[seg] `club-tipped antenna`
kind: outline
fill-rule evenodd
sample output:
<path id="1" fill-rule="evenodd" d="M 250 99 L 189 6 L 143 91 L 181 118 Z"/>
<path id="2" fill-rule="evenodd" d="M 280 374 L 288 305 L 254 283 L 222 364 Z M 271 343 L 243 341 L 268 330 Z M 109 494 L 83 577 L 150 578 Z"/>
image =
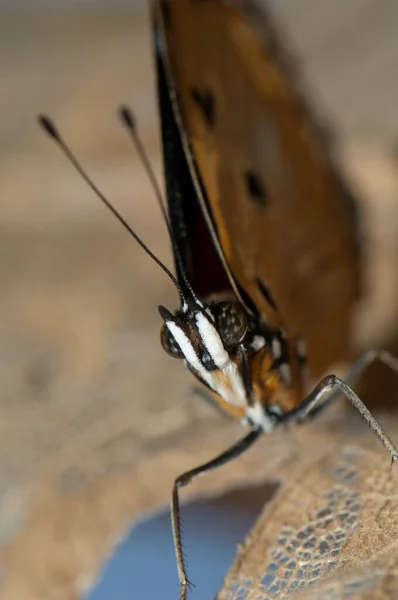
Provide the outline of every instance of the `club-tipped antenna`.
<path id="1" fill-rule="evenodd" d="M 182 299 L 186 302 L 184 294 L 180 285 L 175 277 L 171 272 L 156 256 L 146 245 L 118 211 L 107 199 L 94 183 L 82 167 L 61 136 L 51 119 L 44 115 L 38 115 L 38 121 L 41 127 L 50 138 L 57 143 L 69 161 L 96 195 L 131 235 L 146 253 L 167 275 L 177 289 Z"/>
<path id="2" fill-rule="evenodd" d="M 166 211 L 161 191 L 149 159 L 136 126 L 136 121 L 132 110 L 126 106 L 121 106 L 118 111 L 119 117 L 122 124 L 128 132 L 136 149 L 155 194 L 159 206 L 165 222 L 173 249 L 178 265 L 180 273 L 188 290 L 194 299 L 198 300 L 194 291 L 185 272 L 180 252 L 175 240 Z"/>
<path id="3" fill-rule="evenodd" d="M 119 117 L 122 124 L 129 133 L 150 182 L 153 189 L 160 209 L 167 227 L 170 231 L 169 220 L 165 208 L 161 191 L 148 156 L 137 129 L 134 114 L 130 108 L 126 106 L 121 106 L 118 111 Z"/>

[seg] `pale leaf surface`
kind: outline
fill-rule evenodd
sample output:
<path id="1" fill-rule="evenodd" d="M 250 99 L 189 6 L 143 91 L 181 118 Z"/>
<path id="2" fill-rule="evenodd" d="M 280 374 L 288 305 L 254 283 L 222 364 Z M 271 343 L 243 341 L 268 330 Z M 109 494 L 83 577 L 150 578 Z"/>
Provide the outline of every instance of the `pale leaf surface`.
<path id="1" fill-rule="evenodd" d="M 340 406 L 336 411 L 336 420 L 340 415 L 343 432 L 338 433 L 328 422 L 314 423 L 300 435 L 300 444 L 291 448 L 292 454 L 285 469 L 281 470 L 282 483 L 279 491 L 265 509 L 242 547 L 219 595 L 219 600 L 261 600 L 290 598 L 331 600 L 380 598 L 384 599 L 398 597 L 398 470 L 396 464 L 390 470 L 388 454 L 376 446 L 370 446 L 370 433 L 365 429 L 358 435 L 355 431 L 355 416 L 346 413 Z M 392 418 L 386 425 L 397 440 L 398 429 Z M 352 433 L 347 426 L 347 420 L 354 425 Z"/>

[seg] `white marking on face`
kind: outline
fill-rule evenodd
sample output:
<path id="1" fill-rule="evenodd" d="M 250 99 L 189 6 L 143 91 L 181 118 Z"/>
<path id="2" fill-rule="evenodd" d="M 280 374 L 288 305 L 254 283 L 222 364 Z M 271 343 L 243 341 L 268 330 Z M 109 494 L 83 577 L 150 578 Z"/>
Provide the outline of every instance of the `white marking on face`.
<path id="1" fill-rule="evenodd" d="M 283 380 L 287 385 L 291 385 L 291 371 L 290 366 L 286 363 L 284 363 L 279 366 L 279 371 L 281 376 Z"/>
<path id="2" fill-rule="evenodd" d="M 182 329 L 173 321 L 165 321 L 166 325 L 184 355 L 186 362 L 197 372 L 200 379 L 204 382 L 215 392 L 227 402 L 232 405 L 246 408 L 248 404 L 245 388 L 239 367 L 229 356 L 222 344 L 221 338 L 214 327 L 203 314 L 198 313 L 196 316 L 196 324 L 204 346 L 210 355 L 217 369 L 216 371 L 207 371 L 201 362 L 197 354 L 191 341 Z"/>
<path id="3" fill-rule="evenodd" d="M 210 380 L 209 385 L 224 401 L 233 406 L 243 408 L 247 408 L 247 402 L 244 387 L 240 377 L 232 378 L 227 382 L 220 381 L 220 378 L 217 379 L 216 372 L 210 373 Z"/>
<path id="4" fill-rule="evenodd" d="M 200 335 L 204 345 L 208 351 L 216 367 L 222 370 L 229 364 L 230 360 L 229 356 L 224 347 L 221 339 L 216 329 L 203 314 L 199 312 L 196 315 L 196 322 L 198 329 Z"/>
<path id="5" fill-rule="evenodd" d="M 282 346 L 279 340 L 275 337 L 272 340 L 272 353 L 274 358 L 277 359 L 281 357 L 282 353 Z"/>
<path id="6" fill-rule="evenodd" d="M 223 369 L 223 373 L 227 376 L 230 382 L 232 391 L 228 390 L 228 395 L 224 398 L 231 403 L 240 406 L 246 406 L 247 402 L 246 391 L 243 382 L 243 380 L 238 367 L 233 361 L 230 361 L 226 368 Z"/>
<path id="7" fill-rule="evenodd" d="M 265 432 L 269 432 L 273 430 L 275 426 L 273 421 L 266 413 L 265 408 L 258 402 L 253 405 L 255 406 L 248 407 L 247 411 L 247 415 L 255 425 L 259 426 Z"/>
<path id="8" fill-rule="evenodd" d="M 191 342 L 183 330 L 173 321 L 166 321 L 166 325 L 172 335 L 179 346 L 186 359 L 192 366 L 194 368 L 199 371 L 201 375 L 206 372 L 197 355 L 195 351 Z"/>

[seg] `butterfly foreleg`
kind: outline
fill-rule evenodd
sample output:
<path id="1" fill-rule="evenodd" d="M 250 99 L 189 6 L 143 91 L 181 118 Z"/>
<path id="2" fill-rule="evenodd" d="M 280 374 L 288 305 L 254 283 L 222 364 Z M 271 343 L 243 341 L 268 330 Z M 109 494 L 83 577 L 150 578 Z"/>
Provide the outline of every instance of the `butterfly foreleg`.
<path id="1" fill-rule="evenodd" d="M 368 366 L 376 360 L 379 360 L 398 373 L 398 360 L 386 351 L 380 350 L 370 350 L 356 361 L 348 373 L 345 381 L 334 375 L 329 375 L 322 379 L 308 396 L 301 401 L 296 407 L 284 415 L 283 422 L 302 421 L 313 415 L 332 401 L 341 393 L 347 398 L 369 426 L 389 453 L 391 457 L 392 462 L 398 461 L 398 450 L 380 424 L 374 417 L 350 386 Z"/>
<path id="2" fill-rule="evenodd" d="M 180 600 L 186 600 L 187 596 L 187 590 L 192 584 L 188 581 L 187 570 L 183 550 L 181 524 L 181 514 L 179 494 L 179 488 L 186 486 L 198 476 L 215 469 L 229 462 L 242 454 L 259 438 L 262 433 L 261 429 L 255 428 L 228 449 L 212 460 L 181 475 L 175 480 L 172 495 L 172 509 L 171 513 L 172 521 L 172 527 L 176 557 L 180 586 Z"/>
<path id="3" fill-rule="evenodd" d="M 370 349 L 357 359 L 348 372 L 344 379 L 347 385 L 351 386 L 366 369 L 374 362 L 378 360 L 385 365 L 398 374 L 398 359 L 388 352 L 384 350 L 374 349 Z"/>

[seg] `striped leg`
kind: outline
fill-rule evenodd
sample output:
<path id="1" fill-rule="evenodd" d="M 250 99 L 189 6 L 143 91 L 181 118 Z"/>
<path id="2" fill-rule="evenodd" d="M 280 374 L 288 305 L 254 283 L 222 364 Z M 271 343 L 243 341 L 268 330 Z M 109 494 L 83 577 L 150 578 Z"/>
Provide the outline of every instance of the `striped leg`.
<path id="1" fill-rule="evenodd" d="M 262 435 L 263 431 L 260 429 L 253 429 L 241 439 L 228 449 L 215 458 L 202 465 L 187 472 L 181 475 L 175 480 L 172 497 L 172 527 L 174 539 L 174 543 L 180 586 L 180 600 L 186 600 L 187 596 L 187 589 L 191 585 L 188 579 L 186 566 L 183 552 L 181 530 L 181 515 L 179 495 L 179 488 L 186 486 L 194 479 L 200 475 L 213 470 L 229 462 L 243 453 Z"/>
<path id="2" fill-rule="evenodd" d="M 346 382 L 334 375 L 326 376 L 302 402 L 283 416 L 282 422 L 286 423 L 294 421 L 302 421 L 311 416 L 323 408 L 337 397 L 339 393 L 343 393 L 368 424 L 390 455 L 392 463 L 398 460 L 398 450 L 379 423 L 373 416 L 350 386 L 369 365 L 376 360 L 380 360 L 384 364 L 388 366 L 394 371 L 398 373 L 398 360 L 386 351 L 370 350 L 357 360 L 352 367 L 347 375 Z"/>

